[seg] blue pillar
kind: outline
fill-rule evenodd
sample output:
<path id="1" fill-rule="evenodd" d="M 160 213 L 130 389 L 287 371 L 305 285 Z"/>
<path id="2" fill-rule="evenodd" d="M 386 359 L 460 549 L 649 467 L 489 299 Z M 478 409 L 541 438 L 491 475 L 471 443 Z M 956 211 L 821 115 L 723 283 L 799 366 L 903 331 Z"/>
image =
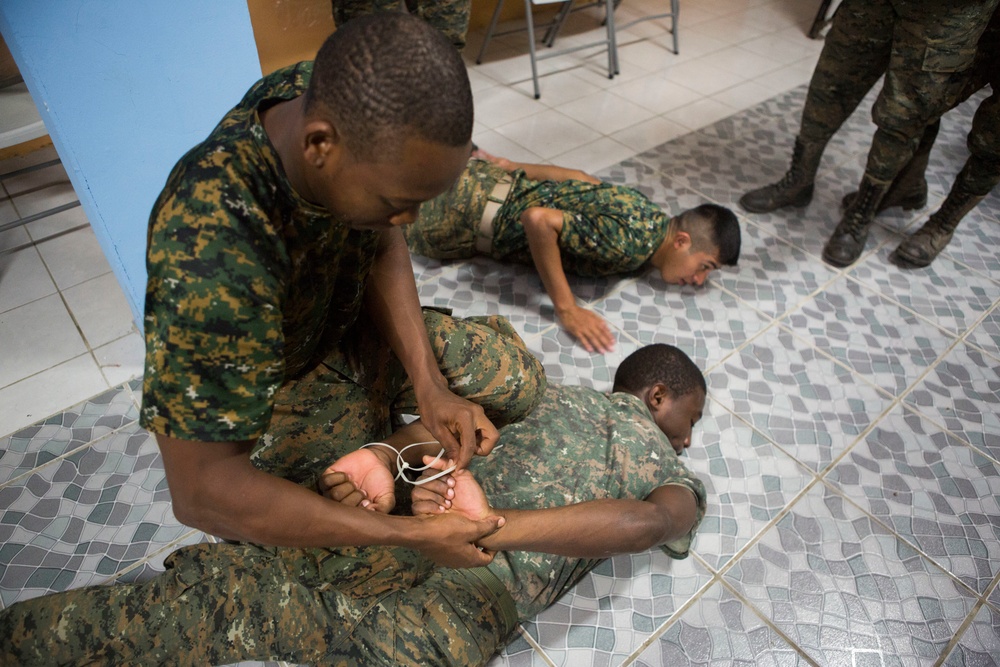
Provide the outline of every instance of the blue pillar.
<path id="1" fill-rule="evenodd" d="M 0 30 L 19 68 L 91 224 L 141 328 L 145 283 L 145 240 L 149 211 L 175 161 L 203 138 L 261 74 L 246 0 L 1 0 L 0 5 Z"/>

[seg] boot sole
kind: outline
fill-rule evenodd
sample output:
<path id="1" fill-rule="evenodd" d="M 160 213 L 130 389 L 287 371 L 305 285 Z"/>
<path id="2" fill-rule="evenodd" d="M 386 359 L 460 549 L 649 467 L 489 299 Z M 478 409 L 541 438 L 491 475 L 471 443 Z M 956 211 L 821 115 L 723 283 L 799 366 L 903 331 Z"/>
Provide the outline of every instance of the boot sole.
<path id="1" fill-rule="evenodd" d="M 812 188 L 809 191 L 799 195 L 790 201 L 776 206 L 769 207 L 748 205 L 744 200 L 745 196 L 738 201 L 739 204 L 745 211 L 755 213 L 767 213 L 784 208 L 791 207 L 802 208 L 808 206 L 811 202 L 813 195 Z"/>

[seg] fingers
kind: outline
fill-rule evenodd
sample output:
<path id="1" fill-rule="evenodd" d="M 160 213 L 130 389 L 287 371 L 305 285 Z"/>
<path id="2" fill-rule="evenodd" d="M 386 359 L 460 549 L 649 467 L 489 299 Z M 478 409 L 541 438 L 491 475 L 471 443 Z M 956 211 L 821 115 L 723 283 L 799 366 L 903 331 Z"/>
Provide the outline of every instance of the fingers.
<path id="1" fill-rule="evenodd" d="M 499 430 L 484 416 L 477 430 L 477 444 L 475 453 L 480 456 L 485 456 L 491 453 L 498 441 L 499 437 Z"/>

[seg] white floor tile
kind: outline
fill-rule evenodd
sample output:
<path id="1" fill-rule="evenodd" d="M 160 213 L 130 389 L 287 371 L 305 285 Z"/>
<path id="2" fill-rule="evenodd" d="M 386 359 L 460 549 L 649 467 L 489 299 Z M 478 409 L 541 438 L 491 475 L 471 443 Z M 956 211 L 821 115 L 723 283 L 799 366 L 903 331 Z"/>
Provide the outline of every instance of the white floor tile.
<path id="1" fill-rule="evenodd" d="M 601 134 L 557 111 L 549 109 L 521 121 L 498 127 L 497 132 L 546 160 L 574 149 L 598 139 Z"/>
<path id="2" fill-rule="evenodd" d="M 54 239 L 49 240 L 37 246 L 42 257 L 60 289 L 64 289 L 109 272 L 111 268 L 91 228 L 88 227 Z"/>
<path id="3" fill-rule="evenodd" d="M 35 247 L 27 248 L 0 256 L 0 312 L 4 312 L 57 292 L 56 288 Z"/>
<path id="4" fill-rule="evenodd" d="M 754 81 L 747 81 L 713 95 L 712 99 L 719 101 L 734 109 L 741 110 L 760 103 L 774 96 L 775 92 L 770 88 Z"/>
<path id="5" fill-rule="evenodd" d="M 90 354 L 86 353 L 9 386 L 0 388 L 0 436 L 7 435 L 78 403 L 108 389 L 108 385 Z"/>
<path id="6" fill-rule="evenodd" d="M 73 208 L 48 216 L 27 224 L 25 228 L 33 240 L 40 240 L 82 225 L 90 224 L 82 207 L 78 206 Z"/>
<path id="7" fill-rule="evenodd" d="M 493 129 L 532 115 L 545 108 L 532 98 L 510 88 L 506 86 L 500 86 L 493 88 L 485 89 L 475 96 L 475 114 L 479 123 L 488 128 Z"/>
<path id="8" fill-rule="evenodd" d="M 634 150 L 624 144 L 607 137 L 603 137 L 595 141 L 567 152 L 552 159 L 553 164 L 580 169 L 588 173 L 594 173 L 613 165 L 634 155 Z"/>
<path id="9" fill-rule="evenodd" d="M 115 386 L 142 376 L 143 370 L 145 346 L 142 335 L 137 331 L 133 331 L 126 336 L 94 349 L 94 354 L 109 386 Z"/>
<path id="10" fill-rule="evenodd" d="M 786 63 L 739 47 L 732 47 L 709 54 L 699 59 L 701 62 L 738 75 L 743 79 L 751 79 L 779 68 Z"/>
<path id="11" fill-rule="evenodd" d="M 52 208 L 77 201 L 77 197 L 73 188 L 68 180 L 49 183 L 37 189 L 27 191 L 12 196 L 12 202 L 22 218 L 28 217 L 48 210 Z"/>
<path id="12" fill-rule="evenodd" d="M 560 112 L 601 133 L 607 135 L 652 118 L 656 113 L 608 91 L 600 91 L 566 104 L 559 107 Z"/>
<path id="13" fill-rule="evenodd" d="M 706 98 L 664 114 L 665 118 L 675 122 L 692 130 L 699 129 L 727 117 L 737 110 L 717 100 Z"/>
<path id="14" fill-rule="evenodd" d="M 528 162 L 536 165 L 547 161 L 518 143 L 511 140 L 494 130 L 489 130 L 473 137 L 477 145 L 486 152 L 518 162 Z"/>
<path id="15" fill-rule="evenodd" d="M 21 379 L 48 369 L 86 352 L 87 348 L 59 295 L 51 295 L 0 314 L 0 339 L 3 343 L 2 363 L 0 367 L 0 388 L 12 384 Z"/>
<path id="16" fill-rule="evenodd" d="M 663 73 L 666 78 L 706 96 L 710 95 L 743 82 L 745 78 L 737 74 L 711 65 L 705 62 L 704 58 L 700 58 L 674 65 Z"/>
<path id="17" fill-rule="evenodd" d="M 116 278 L 112 272 L 63 290 L 63 295 L 71 313 L 77 322 L 89 347 L 95 348 L 120 338 L 135 330 L 135 326 L 128 303 Z"/>
<path id="18" fill-rule="evenodd" d="M 615 87 L 613 93 L 658 114 L 677 108 L 701 99 L 702 95 L 688 88 L 668 79 L 660 72 L 656 72 L 641 77 Z"/>
<path id="19" fill-rule="evenodd" d="M 684 135 L 691 131 L 689 128 L 666 118 L 659 116 L 625 129 L 611 135 L 614 140 L 631 148 L 635 154 L 643 152 L 677 137 Z"/>

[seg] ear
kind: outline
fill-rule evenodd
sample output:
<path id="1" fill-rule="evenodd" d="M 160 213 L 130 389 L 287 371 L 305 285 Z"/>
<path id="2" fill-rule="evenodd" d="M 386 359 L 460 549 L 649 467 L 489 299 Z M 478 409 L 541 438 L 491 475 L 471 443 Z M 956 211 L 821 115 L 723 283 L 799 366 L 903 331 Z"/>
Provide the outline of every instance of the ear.
<path id="1" fill-rule="evenodd" d="M 692 242 L 690 234 L 684 231 L 678 230 L 675 235 L 673 240 L 673 244 L 676 249 L 685 249 L 690 247 Z"/>
<path id="2" fill-rule="evenodd" d="M 670 397 L 668 393 L 666 385 L 662 383 L 657 383 L 647 388 L 645 397 L 645 401 L 651 412 L 655 413 L 661 409 L 670 402 Z"/>
<path id="3" fill-rule="evenodd" d="M 339 158 L 343 148 L 343 143 L 336 129 L 329 121 L 321 119 L 312 119 L 305 123 L 303 129 L 303 147 L 304 158 L 307 164 L 319 168 L 323 167 L 328 160 Z"/>

